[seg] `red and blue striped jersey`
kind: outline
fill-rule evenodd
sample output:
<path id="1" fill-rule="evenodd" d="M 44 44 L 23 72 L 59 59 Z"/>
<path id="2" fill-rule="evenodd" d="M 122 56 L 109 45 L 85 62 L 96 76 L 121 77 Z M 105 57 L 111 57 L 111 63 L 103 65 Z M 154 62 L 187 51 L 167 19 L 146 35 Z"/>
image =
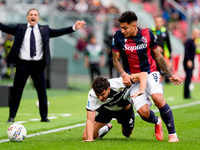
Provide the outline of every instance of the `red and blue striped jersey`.
<path id="1" fill-rule="evenodd" d="M 157 71 L 157 68 L 156 63 L 151 54 L 151 51 L 157 48 L 157 42 L 155 37 L 152 32 L 152 31 L 147 28 L 138 28 L 138 32 L 136 36 L 134 37 L 127 37 L 129 38 L 124 37 L 124 36 L 120 30 L 116 31 L 113 37 L 112 46 L 112 51 L 115 52 L 120 52 L 120 58 L 121 56 L 123 66 L 125 71 L 130 74 L 134 73 L 145 72 L 152 73 L 150 72 Z"/>

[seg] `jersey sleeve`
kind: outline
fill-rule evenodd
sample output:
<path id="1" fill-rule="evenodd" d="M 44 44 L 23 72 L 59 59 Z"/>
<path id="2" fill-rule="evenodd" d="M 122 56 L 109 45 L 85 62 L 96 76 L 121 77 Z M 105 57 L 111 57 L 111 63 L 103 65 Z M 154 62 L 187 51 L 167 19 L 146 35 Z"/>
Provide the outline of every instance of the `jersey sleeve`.
<path id="1" fill-rule="evenodd" d="M 150 44 L 150 49 L 156 49 L 157 47 L 157 43 L 156 38 L 151 30 L 149 28 L 150 41 L 151 39 Z"/>
<path id="2" fill-rule="evenodd" d="M 86 46 L 84 53 L 84 55 L 89 56 L 89 52 Z"/>
<path id="3" fill-rule="evenodd" d="M 170 40 L 170 36 L 168 30 L 166 32 L 166 40 L 168 51 L 169 49 L 170 57 L 168 58 L 171 58 L 171 52 L 172 50 Z"/>
<path id="4" fill-rule="evenodd" d="M 87 104 L 86 109 L 90 111 L 96 111 L 101 105 L 101 101 L 99 100 L 98 99 L 95 95 L 93 90 L 89 90 L 91 91 L 88 93 L 88 100 Z"/>
<path id="5" fill-rule="evenodd" d="M 112 51 L 115 52 L 119 52 L 119 49 L 117 45 L 118 41 L 117 40 L 117 34 L 115 33 L 112 39 Z"/>

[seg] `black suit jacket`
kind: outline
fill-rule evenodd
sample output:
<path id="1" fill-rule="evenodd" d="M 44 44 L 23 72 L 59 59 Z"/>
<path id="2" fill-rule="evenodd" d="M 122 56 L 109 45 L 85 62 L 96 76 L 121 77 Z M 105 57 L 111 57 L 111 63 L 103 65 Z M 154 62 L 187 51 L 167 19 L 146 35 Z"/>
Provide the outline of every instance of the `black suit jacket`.
<path id="1" fill-rule="evenodd" d="M 18 24 L 15 26 L 10 26 L 3 24 L 0 21 L 0 30 L 6 33 L 11 34 L 15 36 L 15 39 L 12 47 L 7 59 L 7 63 L 9 64 L 13 63 L 16 64 L 17 62 L 18 57 L 22 44 L 27 27 L 27 24 Z M 50 50 L 49 45 L 49 38 L 56 37 L 66 34 L 72 33 L 74 31 L 72 28 L 72 26 L 70 27 L 58 29 L 52 29 L 47 25 L 39 25 L 38 24 L 41 35 L 43 44 L 42 51 L 43 49 L 43 59 L 44 65 L 49 66 L 50 66 L 51 62 Z"/>

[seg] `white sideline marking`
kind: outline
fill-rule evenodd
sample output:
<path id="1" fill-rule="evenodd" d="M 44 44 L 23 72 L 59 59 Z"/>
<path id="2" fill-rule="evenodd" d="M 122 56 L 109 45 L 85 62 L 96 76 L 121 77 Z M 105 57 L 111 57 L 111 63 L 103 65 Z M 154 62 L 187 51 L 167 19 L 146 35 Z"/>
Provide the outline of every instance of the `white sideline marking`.
<path id="1" fill-rule="evenodd" d="M 39 121 L 41 119 L 37 118 L 32 118 L 34 119 L 29 119 L 29 121 Z"/>
<path id="2" fill-rule="evenodd" d="M 169 101 L 174 101 L 175 99 L 175 97 L 169 97 L 165 99 Z"/>
<path id="3" fill-rule="evenodd" d="M 58 117 L 56 115 L 64 117 L 69 117 L 73 115 L 71 114 L 49 114 L 50 118 L 49 116 L 48 119 L 55 119 Z M 40 118 L 32 118 L 34 119 L 29 119 L 29 121 L 40 121 Z M 29 122 L 27 121 L 18 121 L 14 123 L 20 123 L 20 124 Z M 22 115 L 32 115 L 30 114 L 19 114 Z"/>
<path id="4" fill-rule="evenodd" d="M 16 121 L 18 122 L 14 122 L 17 123 L 22 124 L 23 123 L 27 123 L 27 121 Z"/>
<path id="5" fill-rule="evenodd" d="M 74 128 L 84 126 L 87 124 L 85 123 L 78 123 L 80 124 L 71 125 L 73 126 L 68 126 L 56 129 L 48 130 L 50 131 L 45 131 L 41 132 L 28 135 L 26 136 L 29 137 L 34 137 L 34 136 L 47 134 L 60 131 Z M 186 107 L 190 107 L 191 106 L 200 104 L 200 100 L 198 101 L 197 101 L 189 103 L 179 105 L 173 106 L 171 106 L 171 109 L 177 109 Z M 0 140 L 0 143 L 11 141 L 8 139 L 2 139 L 4 140 Z M 152 111 L 157 112 L 160 110 L 156 109 Z M 136 115 L 138 115 L 137 113 Z"/>
<path id="6" fill-rule="evenodd" d="M 72 116 L 72 114 L 60 114 L 60 116 L 67 117 Z"/>
<path id="7" fill-rule="evenodd" d="M 86 123 L 79 123 L 81 124 L 76 124 L 71 126 L 61 127 L 63 128 L 53 129 L 48 131 L 44 131 L 42 132 L 36 133 L 29 135 L 27 135 L 27 137 L 31 137 L 35 136 L 40 135 L 51 133 L 60 131 L 74 128 L 79 127 L 86 125 Z M 1 144 L 1 140 L 0 142 Z"/>

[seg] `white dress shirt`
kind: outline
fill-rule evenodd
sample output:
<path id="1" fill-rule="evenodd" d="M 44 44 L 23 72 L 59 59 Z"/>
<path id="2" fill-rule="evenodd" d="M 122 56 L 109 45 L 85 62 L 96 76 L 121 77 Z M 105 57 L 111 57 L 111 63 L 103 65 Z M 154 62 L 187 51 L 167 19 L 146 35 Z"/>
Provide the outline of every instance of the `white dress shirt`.
<path id="1" fill-rule="evenodd" d="M 20 59 L 29 61 L 31 60 L 38 61 L 42 59 L 43 57 L 43 52 L 42 48 L 43 44 L 41 35 L 38 24 L 37 24 L 33 27 L 33 31 L 35 36 L 36 48 L 36 57 L 35 55 L 32 59 L 30 56 L 30 37 L 32 28 L 31 27 L 29 23 L 28 22 L 27 27 L 24 38 L 22 44 L 21 48 L 20 49 L 19 57 Z"/>

